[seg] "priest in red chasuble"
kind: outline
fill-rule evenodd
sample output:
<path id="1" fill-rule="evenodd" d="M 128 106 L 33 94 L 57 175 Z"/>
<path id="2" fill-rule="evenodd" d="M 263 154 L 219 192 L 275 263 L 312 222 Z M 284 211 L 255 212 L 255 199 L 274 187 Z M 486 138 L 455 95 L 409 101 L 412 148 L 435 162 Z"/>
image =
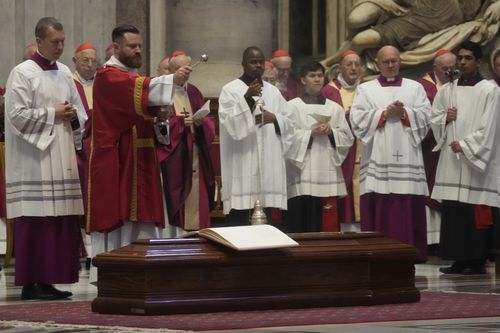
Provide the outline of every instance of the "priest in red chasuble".
<path id="1" fill-rule="evenodd" d="M 205 102 L 202 94 L 193 84 L 187 83 L 183 86 L 177 86 L 174 90 L 173 103 L 169 119 L 170 145 L 159 145 L 158 153 L 163 179 L 163 184 L 169 223 L 186 230 L 197 230 L 203 228 L 210 227 L 210 212 L 215 190 L 215 181 L 212 163 L 210 156 L 210 148 L 215 135 L 215 123 L 213 118 L 208 115 L 208 105 L 204 106 Z M 171 57 L 168 68 L 174 72 L 183 66 L 190 66 L 191 58 L 184 53 Z"/>
<path id="2" fill-rule="evenodd" d="M 147 238 L 160 237 L 160 228 L 164 227 L 163 205 L 159 166 L 156 154 L 156 138 L 153 119 L 157 116 L 167 116 L 160 114 L 160 106 L 171 104 L 176 85 L 183 86 L 187 79 L 192 67 L 186 66 L 178 69 L 176 73 L 153 78 L 140 76 L 137 72 L 142 63 L 142 38 L 136 27 L 129 25 L 123 25 L 114 29 L 112 35 L 114 54 L 98 72 L 94 80 L 92 145 L 90 157 L 90 168 L 88 193 L 87 230 L 92 232 L 92 255 L 125 245 L 138 238 Z"/>

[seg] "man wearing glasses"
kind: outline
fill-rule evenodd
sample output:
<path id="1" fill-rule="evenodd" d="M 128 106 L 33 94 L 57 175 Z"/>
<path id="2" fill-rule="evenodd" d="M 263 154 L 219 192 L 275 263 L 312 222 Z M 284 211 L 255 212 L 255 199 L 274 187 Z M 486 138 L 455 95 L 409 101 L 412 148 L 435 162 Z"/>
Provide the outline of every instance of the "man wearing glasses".
<path id="1" fill-rule="evenodd" d="M 85 123 L 82 141 L 82 149 L 78 150 L 77 159 L 79 175 L 83 198 L 87 198 L 88 174 L 88 157 L 90 154 L 91 131 L 93 102 L 93 85 L 94 79 L 97 69 L 97 55 L 95 47 L 89 43 L 83 43 L 75 50 L 75 54 L 72 59 L 74 64 L 75 70 L 73 73 L 73 78 L 78 92 L 87 115 L 88 119 Z M 90 236 L 86 235 L 84 241 L 86 252 L 90 255 Z M 90 258 L 87 261 L 87 268 L 90 264 Z"/>

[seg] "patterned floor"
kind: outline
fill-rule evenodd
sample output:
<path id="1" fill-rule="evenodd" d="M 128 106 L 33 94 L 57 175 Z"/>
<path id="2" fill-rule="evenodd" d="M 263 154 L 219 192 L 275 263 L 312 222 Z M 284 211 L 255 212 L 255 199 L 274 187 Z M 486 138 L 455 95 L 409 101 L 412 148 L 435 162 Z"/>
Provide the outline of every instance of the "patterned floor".
<path id="1" fill-rule="evenodd" d="M 500 333 L 500 317 L 492 318 L 444 320 L 421 321 L 339 325 L 330 325 L 295 327 L 266 328 L 223 331 L 227 333 L 323 333 L 328 332 L 379 333 L 408 333 L 463 332 L 495 332 Z M 488 274 L 471 276 L 446 276 L 439 273 L 438 268 L 450 264 L 431 257 L 428 263 L 416 265 L 416 279 L 417 287 L 421 290 L 478 293 L 493 293 L 500 294 L 500 276 L 495 276 L 493 264 L 488 265 Z M 21 289 L 13 285 L 14 277 L 14 270 L 12 266 L 0 272 L 0 304 L 13 304 L 22 302 L 19 298 Z M 78 284 L 63 286 L 57 286 L 63 289 L 72 291 L 74 295 L 73 301 L 91 300 L 97 295 L 97 288 L 89 284 L 89 272 L 83 268 L 80 274 L 80 280 Z M 117 330 L 109 330 L 65 327 L 43 329 L 25 326 L 12 327 L 0 324 L 0 333 L 14 332 L 18 333 L 47 332 L 117 332 Z"/>

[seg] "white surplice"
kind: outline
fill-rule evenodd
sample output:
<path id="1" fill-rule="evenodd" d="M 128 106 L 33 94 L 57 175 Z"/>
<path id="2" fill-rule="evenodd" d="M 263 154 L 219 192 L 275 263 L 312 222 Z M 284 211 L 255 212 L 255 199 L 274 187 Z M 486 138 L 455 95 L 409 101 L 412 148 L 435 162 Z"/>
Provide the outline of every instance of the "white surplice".
<path id="1" fill-rule="evenodd" d="M 295 132 L 290 149 L 287 153 L 287 189 L 289 198 L 304 195 L 309 195 L 317 197 L 343 196 L 347 194 L 341 167 L 342 163 L 347 155 L 354 139 L 349 126 L 346 120 L 343 108 L 333 101 L 326 99 L 325 104 L 306 104 L 300 97 L 287 102 L 294 115 Z M 316 114 L 331 118 L 329 122 L 332 129 L 335 147 L 331 143 L 327 135 L 311 137 L 312 129 L 319 124 L 311 115 Z M 308 147 L 312 137 L 312 144 Z"/>
<path id="2" fill-rule="evenodd" d="M 363 149 L 360 174 L 360 195 L 371 192 L 386 194 L 404 194 L 427 195 L 428 191 L 420 143 L 427 133 L 429 126 L 429 118 L 431 107 L 423 88 L 418 82 L 403 78 L 400 86 L 382 86 L 377 79 L 358 85 L 358 91 L 354 99 L 350 114 L 350 119 L 353 131 L 363 144 Z M 389 104 L 397 100 L 403 103 L 410 123 L 410 127 L 403 126 L 401 119 L 388 119 L 382 128 L 376 128 L 383 113 Z"/>
<path id="3" fill-rule="evenodd" d="M 27 60 L 14 68 L 8 77 L 5 110 L 6 172 L 7 211 L 8 219 L 23 216 L 58 216 L 83 214 L 83 204 L 75 152 L 74 133 L 69 122 L 55 119 L 54 104 L 68 102 L 75 105 L 82 130 L 87 117 L 69 69 L 64 64 L 57 62 L 58 70 L 42 70 L 39 65 L 32 60 Z M 77 140 L 81 140 L 81 131 L 78 131 Z"/>
<path id="4" fill-rule="evenodd" d="M 484 79 L 473 86 L 458 86 L 456 79 L 452 84 L 446 84 L 437 94 L 434 100 L 431 121 L 433 131 L 437 144 L 435 150 L 440 150 L 440 154 L 432 196 L 433 199 L 442 200 L 452 200 L 467 203 L 500 207 L 499 198 L 500 174 L 500 150 L 499 146 L 500 134 L 499 114 L 500 110 L 500 89 Z M 457 120 L 446 124 L 447 109 L 452 106 L 457 107 Z M 464 153 L 454 154 L 449 146 L 453 140 L 458 140 Z"/>
<path id="5" fill-rule="evenodd" d="M 278 89 L 267 82 L 263 82 L 262 99 L 265 103 L 264 108 L 276 116 L 281 135 L 276 134 L 274 124 L 267 124 L 261 127 L 255 124 L 254 116 L 260 114 L 260 110 L 256 110 L 252 113 L 244 95 L 248 87 L 242 80 L 236 79 L 225 85 L 222 89 L 219 99 L 220 139 L 221 158 L 222 195 L 224 214 L 228 214 L 231 209 L 250 209 L 254 207 L 255 201 L 259 199 L 263 207 L 287 208 L 285 160 L 284 155 L 290 145 L 293 132 L 293 125 L 292 116 L 285 100 Z"/>

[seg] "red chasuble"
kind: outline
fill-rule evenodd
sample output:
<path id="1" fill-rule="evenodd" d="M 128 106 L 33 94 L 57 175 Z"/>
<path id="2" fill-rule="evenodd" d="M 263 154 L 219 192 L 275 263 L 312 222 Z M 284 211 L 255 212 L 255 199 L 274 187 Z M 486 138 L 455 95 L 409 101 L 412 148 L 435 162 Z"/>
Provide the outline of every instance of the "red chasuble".
<path id="1" fill-rule="evenodd" d="M 89 160 L 88 210 L 86 227 L 88 231 L 110 231 L 121 226 L 123 221 L 135 221 L 143 223 L 155 223 L 159 226 L 164 226 L 162 195 L 158 163 L 156 156 L 155 137 L 152 118 L 157 114 L 160 108 L 147 108 L 150 77 L 141 77 L 134 73 L 126 72 L 112 66 L 107 66 L 98 71 L 93 85 L 93 124 L 91 153 Z"/>
<path id="2" fill-rule="evenodd" d="M 193 172 L 199 172 L 199 218 L 199 225 L 197 229 L 210 227 L 210 211 L 213 205 L 215 186 L 215 180 L 210 150 L 215 134 L 215 124 L 213 118 L 209 116 L 204 117 L 202 125 L 196 126 L 193 134 L 190 128 L 184 126 L 184 117 L 172 106 L 174 112 L 169 119 L 170 133 L 170 146 L 158 146 L 158 157 L 161 163 L 161 168 L 164 181 L 163 187 L 167 206 L 167 210 L 170 224 L 186 229 L 184 209 L 187 198 L 192 189 L 192 182 Z M 188 84 L 187 93 L 193 114 L 202 107 L 205 101 L 203 95 L 194 85 Z M 198 148 L 199 170 L 193 170 L 193 146 L 194 142 Z"/>

